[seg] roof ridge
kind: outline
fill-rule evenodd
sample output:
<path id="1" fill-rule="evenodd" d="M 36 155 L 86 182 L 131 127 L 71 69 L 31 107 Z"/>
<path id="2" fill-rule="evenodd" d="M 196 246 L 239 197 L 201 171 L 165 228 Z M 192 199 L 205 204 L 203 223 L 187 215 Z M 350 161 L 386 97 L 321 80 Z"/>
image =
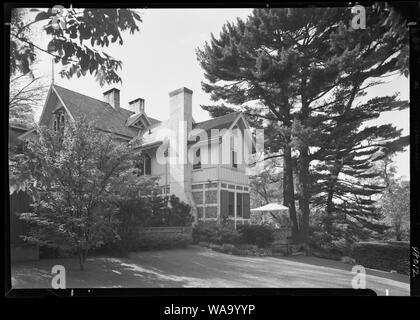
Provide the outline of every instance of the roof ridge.
<path id="1" fill-rule="evenodd" d="M 69 91 L 85 97 L 98 101 L 105 104 L 110 107 L 114 110 L 117 111 L 108 103 L 104 101 L 87 95 L 70 89 L 54 84 L 53 85 L 53 86 Z M 134 114 L 134 112 L 130 110 L 123 107 L 120 107 L 120 109 L 124 109 L 125 111 L 130 112 Z"/>
<path id="2" fill-rule="evenodd" d="M 88 98 L 96 100 L 106 104 L 110 104 L 104 101 L 87 95 L 70 89 L 60 86 L 59 86 L 55 84 L 53 84 L 53 86 L 70 91 Z"/>
<path id="3" fill-rule="evenodd" d="M 238 114 L 243 112 L 241 111 L 235 111 L 218 117 L 213 118 L 200 122 L 195 123 L 195 125 L 201 124 L 211 121 L 225 117 L 233 115 L 234 114 Z"/>

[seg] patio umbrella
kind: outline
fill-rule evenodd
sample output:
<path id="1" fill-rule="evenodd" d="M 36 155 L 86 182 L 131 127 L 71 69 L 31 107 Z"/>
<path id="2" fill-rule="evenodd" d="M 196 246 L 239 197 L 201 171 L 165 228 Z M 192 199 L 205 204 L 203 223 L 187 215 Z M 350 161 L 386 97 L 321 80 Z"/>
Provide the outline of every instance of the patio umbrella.
<path id="1" fill-rule="evenodd" d="M 284 211 L 289 209 L 289 208 L 281 204 L 277 203 L 270 203 L 268 204 L 257 208 L 251 209 L 251 212 L 279 212 Z"/>
<path id="2" fill-rule="evenodd" d="M 251 209 L 251 212 L 256 213 L 262 213 L 262 219 L 263 223 L 265 221 L 265 217 L 264 213 L 269 212 L 272 214 L 276 212 L 280 212 L 279 213 L 283 212 L 287 212 L 289 209 L 289 208 L 281 204 L 277 203 L 270 203 L 263 206 L 257 208 Z"/>

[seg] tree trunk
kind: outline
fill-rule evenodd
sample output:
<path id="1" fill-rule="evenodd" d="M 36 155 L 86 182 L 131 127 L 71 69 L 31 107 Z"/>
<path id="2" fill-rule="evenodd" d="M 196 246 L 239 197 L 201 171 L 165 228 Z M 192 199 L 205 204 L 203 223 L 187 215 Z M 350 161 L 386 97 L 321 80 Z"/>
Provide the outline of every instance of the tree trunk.
<path id="1" fill-rule="evenodd" d="M 333 204 L 333 197 L 334 191 L 333 187 L 331 187 L 328 192 L 326 210 L 326 217 L 325 222 L 326 232 L 329 234 L 333 233 L 332 232 L 332 224 Z"/>
<path id="2" fill-rule="evenodd" d="M 299 179 L 300 191 L 299 206 L 302 213 L 302 223 L 300 228 L 299 239 L 301 243 L 307 243 L 309 234 L 309 224 L 310 210 L 309 203 L 310 201 L 309 170 L 308 147 L 304 147 L 300 149 L 299 164 L 299 173 L 298 175 Z"/>
<path id="3" fill-rule="evenodd" d="M 309 229 L 310 207 L 309 207 L 311 195 L 310 194 L 310 183 L 309 166 L 310 162 L 308 141 L 301 141 L 301 144 L 299 148 L 299 155 L 297 163 L 299 187 L 300 191 L 299 206 L 302 216 L 302 223 L 300 229 L 299 239 L 301 243 L 308 243 Z M 309 117 L 311 112 L 307 96 L 307 91 L 308 81 L 307 76 L 308 64 L 304 63 L 302 66 L 301 91 L 301 98 L 302 108 L 299 116 L 298 117 L 303 126 L 307 126 L 306 121 Z"/>
<path id="4" fill-rule="evenodd" d="M 333 172 L 331 172 L 331 179 L 328 192 L 326 210 L 326 219 L 325 224 L 327 233 L 330 234 L 332 233 L 332 227 L 334 210 L 334 206 L 333 199 L 335 191 L 335 187 L 338 179 L 338 176 L 341 171 L 343 166 L 342 162 L 341 162 L 337 160 L 335 162 L 335 167 Z"/>
<path id="5" fill-rule="evenodd" d="M 294 185 L 293 172 L 291 152 L 291 149 L 288 145 L 284 150 L 284 167 L 283 174 L 284 178 L 283 195 L 283 204 L 289 208 L 289 213 L 290 219 L 292 223 L 292 237 L 294 240 L 297 239 L 299 232 L 299 228 L 296 211 L 294 197 L 295 199 Z"/>
<path id="6" fill-rule="evenodd" d="M 399 224 L 396 224 L 395 227 L 395 237 L 396 241 L 401 241 L 402 239 L 402 233 L 401 228 Z"/>

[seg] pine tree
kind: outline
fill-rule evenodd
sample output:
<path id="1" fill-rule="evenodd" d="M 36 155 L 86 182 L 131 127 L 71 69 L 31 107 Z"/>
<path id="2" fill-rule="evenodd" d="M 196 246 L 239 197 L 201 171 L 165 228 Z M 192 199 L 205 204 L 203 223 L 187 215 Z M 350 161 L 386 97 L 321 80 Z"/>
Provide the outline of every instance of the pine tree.
<path id="1" fill-rule="evenodd" d="M 221 100 L 241 107 L 252 116 L 265 120 L 269 138 L 268 149 L 272 151 L 281 149 L 284 160 L 284 202 L 290 209 L 290 215 L 294 228 L 294 235 L 305 241 L 308 235 L 311 197 L 314 193 L 312 186 L 314 182 L 311 172 L 315 160 L 328 160 L 323 158 L 317 159 L 312 153 L 315 146 L 321 150 L 315 154 L 341 161 L 336 154 L 326 152 L 327 146 L 320 146 L 333 126 L 338 128 L 334 134 L 355 134 L 365 121 L 377 117 L 380 112 L 402 107 L 401 103 L 396 102 L 396 97 L 389 97 L 367 103 L 370 113 L 348 111 L 354 108 L 366 87 L 377 84 L 371 80 L 401 69 L 399 56 L 406 47 L 406 30 L 385 24 L 388 13 L 374 6 L 366 9 L 368 23 L 366 30 L 354 30 L 349 26 L 353 16 L 349 8 L 285 9 L 256 9 L 246 21 L 238 20 L 235 24 L 227 23 L 217 39 L 212 34 L 210 43 L 206 43 L 203 49 L 198 51 L 198 58 L 205 72 L 206 81 L 202 85 L 204 90 L 210 93 L 213 100 Z M 377 135 L 385 134 L 384 139 L 396 138 L 398 134 L 390 129 L 382 129 Z M 298 198 L 303 221 L 298 229 L 295 203 Z M 350 117 L 354 117 L 353 129 L 343 130 Z M 358 135 L 361 140 L 369 138 L 372 134 L 365 132 Z M 329 175 L 333 176 L 338 166 L 328 167 Z M 292 158 L 292 150 L 300 151 L 297 158 Z M 251 112 L 254 105 L 265 111 Z M 294 185 L 294 174 L 298 181 L 296 191 Z"/>

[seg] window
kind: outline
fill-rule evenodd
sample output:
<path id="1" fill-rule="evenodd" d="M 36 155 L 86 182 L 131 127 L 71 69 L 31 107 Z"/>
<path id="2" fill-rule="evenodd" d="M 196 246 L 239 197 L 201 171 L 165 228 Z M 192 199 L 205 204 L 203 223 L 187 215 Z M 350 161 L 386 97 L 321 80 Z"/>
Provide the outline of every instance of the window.
<path id="1" fill-rule="evenodd" d="M 235 193 L 233 192 L 229 192 L 228 201 L 228 215 L 234 217 L 234 203 Z"/>
<path id="2" fill-rule="evenodd" d="M 243 206 L 242 202 L 243 196 L 242 198 L 242 193 L 238 193 L 236 194 L 237 196 L 237 214 L 236 212 L 237 217 L 241 217 L 242 219 L 243 215 Z"/>
<path id="3" fill-rule="evenodd" d="M 145 175 L 150 175 L 151 173 L 151 159 L 147 154 L 143 154 L 145 155 L 142 155 L 138 162 L 136 166 L 137 169 L 139 169 L 139 174 L 140 176 Z"/>
<path id="4" fill-rule="evenodd" d="M 144 171 L 146 175 L 150 175 L 151 173 L 151 158 L 147 155 L 145 155 L 144 160 Z"/>
<path id="5" fill-rule="evenodd" d="M 53 127 L 54 131 L 58 131 L 63 132 L 64 130 L 65 120 L 65 116 L 63 112 L 57 112 L 59 113 L 54 113 L 54 118 Z"/>
<path id="6" fill-rule="evenodd" d="M 233 150 L 232 151 L 232 167 L 237 168 L 237 152 Z"/>
<path id="7" fill-rule="evenodd" d="M 195 153 L 195 158 L 194 160 L 193 169 L 201 169 L 201 153 L 200 148 L 198 148 Z"/>

